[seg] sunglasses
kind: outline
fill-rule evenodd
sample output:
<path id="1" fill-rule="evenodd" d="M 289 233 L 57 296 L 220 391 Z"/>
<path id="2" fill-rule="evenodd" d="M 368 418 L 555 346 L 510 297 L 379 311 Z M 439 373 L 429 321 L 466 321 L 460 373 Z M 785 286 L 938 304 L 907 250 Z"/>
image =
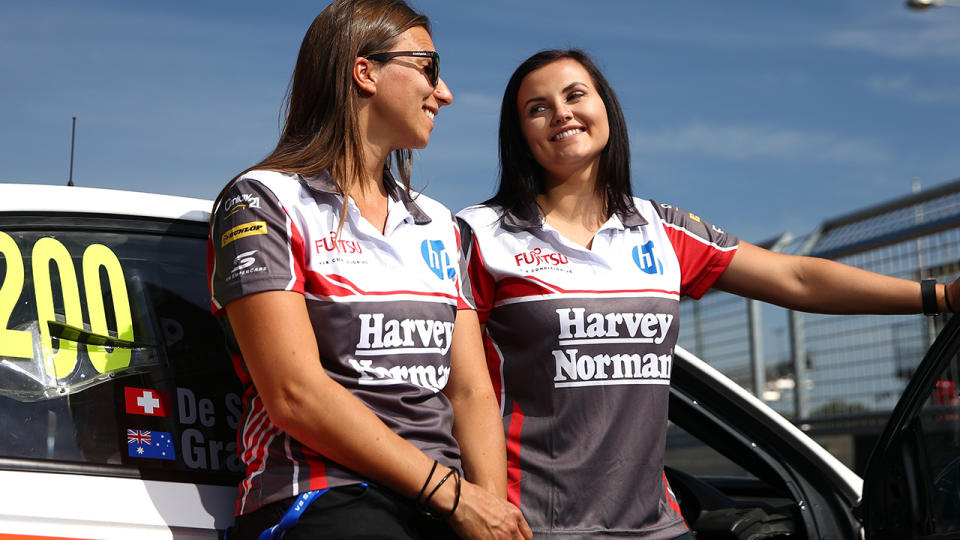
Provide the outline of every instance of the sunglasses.
<path id="1" fill-rule="evenodd" d="M 367 55 L 363 58 L 379 62 L 386 62 L 397 57 L 408 57 L 429 58 L 433 61 L 431 64 L 423 67 L 424 72 L 429 78 L 433 86 L 436 87 L 439 81 L 439 54 L 435 51 L 394 51 L 392 52 L 386 52 Z"/>

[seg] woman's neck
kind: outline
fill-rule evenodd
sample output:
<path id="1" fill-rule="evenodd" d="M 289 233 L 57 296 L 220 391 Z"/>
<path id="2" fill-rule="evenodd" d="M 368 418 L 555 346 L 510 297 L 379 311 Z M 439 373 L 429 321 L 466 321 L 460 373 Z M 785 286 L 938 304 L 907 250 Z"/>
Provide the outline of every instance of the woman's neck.
<path id="1" fill-rule="evenodd" d="M 600 194 L 597 193 L 595 174 L 570 176 L 561 180 L 548 178 L 545 192 L 537 196 L 537 201 L 545 221 L 570 240 L 589 248 L 593 237 L 607 219 L 605 204 Z"/>
<path id="2" fill-rule="evenodd" d="M 367 152 L 365 158 L 366 162 L 361 169 L 362 176 L 358 178 L 354 176 L 346 186 L 346 195 L 354 201 L 364 218 L 382 233 L 384 234 L 389 204 L 387 190 L 383 183 L 383 172 L 385 165 L 385 157 L 378 161 Z M 356 172 L 348 165 L 347 171 Z"/>

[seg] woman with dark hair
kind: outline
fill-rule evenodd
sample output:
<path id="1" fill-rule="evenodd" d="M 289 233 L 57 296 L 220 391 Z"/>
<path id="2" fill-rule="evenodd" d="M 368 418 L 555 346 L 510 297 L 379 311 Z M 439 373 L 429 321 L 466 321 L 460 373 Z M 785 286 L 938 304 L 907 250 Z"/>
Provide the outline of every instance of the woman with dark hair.
<path id="1" fill-rule="evenodd" d="M 460 211 L 462 241 L 469 260 L 469 284 L 483 330 L 487 363 L 500 402 L 507 442 L 508 497 L 527 517 L 536 537 L 691 538 L 663 472 L 668 397 L 673 353 L 678 333 L 677 315 L 680 295 L 700 298 L 710 287 L 798 310 L 826 313 L 939 313 L 960 305 L 956 280 L 947 286 L 896 279 L 821 259 L 777 254 L 743 242 L 687 211 L 631 196 L 627 126 L 613 90 L 588 56 L 578 50 L 553 50 L 537 53 L 519 66 L 507 84 L 501 110 L 500 137 L 501 174 L 497 193 L 490 201 Z"/>
<path id="2" fill-rule="evenodd" d="M 440 107 L 450 104 L 453 96 L 439 75 L 439 57 L 431 40 L 429 20 L 400 0 L 336 0 L 317 16 L 303 40 L 288 96 L 286 122 L 275 151 L 229 183 L 215 203 L 211 219 L 209 274 L 214 313 L 227 316 L 236 370 L 245 385 L 243 414 L 238 432 L 238 455 L 246 467 L 238 498 L 235 539 L 278 537 L 297 538 L 529 538 L 530 531 L 518 509 L 505 500 L 504 444 L 491 385 L 483 366 L 477 320 L 460 291 L 462 272 L 457 231 L 451 212 L 431 199 L 411 193 L 409 182 L 410 149 L 426 147 Z"/>

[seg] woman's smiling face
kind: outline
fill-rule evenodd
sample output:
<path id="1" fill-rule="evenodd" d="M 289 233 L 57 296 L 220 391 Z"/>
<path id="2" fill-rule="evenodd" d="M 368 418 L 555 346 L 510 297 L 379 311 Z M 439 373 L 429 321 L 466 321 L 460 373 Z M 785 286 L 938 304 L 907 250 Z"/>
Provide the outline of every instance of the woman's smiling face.
<path id="1" fill-rule="evenodd" d="M 517 103 L 523 135 L 534 158 L 544 169 L 549 177 L 563 177 L 596 164 L 609 139 L 609 125 L 605 106 L 587 70 L 575 59 L 565 58 L 546 65 L 529 73 L 522 81 L 518 92 Z"/>
<path id="2" fill-rule="evenodd" d="M 423 148 L 427 146 L 440 107 L 449 105 L 454 98 L 442 78 L 433 86 L 424 68 L 433 62 L 428 58 L 400 56 L 379 64 L 379 76 L 374 108 L 378 119 L 374 140 L 390 141 L 386 144 L 392 149 L 403 148 Z M 400 51 L 435 51 L 434 45 L 428 32 L 422 27 L 414 27 L 400 35 L 391 50 Z"/>

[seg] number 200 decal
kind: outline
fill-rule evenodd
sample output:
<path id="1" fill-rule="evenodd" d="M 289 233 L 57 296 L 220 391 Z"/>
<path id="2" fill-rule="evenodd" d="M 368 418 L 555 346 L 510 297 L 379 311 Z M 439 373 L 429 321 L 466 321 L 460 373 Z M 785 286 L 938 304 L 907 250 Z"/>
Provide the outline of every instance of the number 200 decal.
<path id="1" fill-rule="evenodd" d="M 37 317 L 46 372 L 58 378 L 67 377 L 74 369 L 77 362 L 77 344 L 67 340 L 59 340 L 59 349 L 54 353 L 48 322 L 55 320 L 54 293 L 51 278 L 51 261 L 58 274 L 63 304 L 65 323 L 76 328 L 84 328 L 77 272 L 69 252 L 62 243 L 50 236 L 36 240 L 31 253 L 31 263 Z M 82 272 L 90 329 L 93 333 L 107 335 L 108 331 L 100 268 L 105 269 L 113 301 L 113 308 L 118 338 L 131 341 L 134 337 L 129 299 L 121 265 L 113 250 L 101 244 L 91 244 L 84 251 L 82 258 Z M 20 248 L 10 235 L 0 231 L 0 253 L 6 261 L 6 271 L 0 291 L 0 356 L 29 359 L 34 356 L 32 335 L 30 331 L 9 328 L 10 317 L 24 289 L 25 269 Z M 115 348 L 110 353 L 102 346 L 86 345 L 91 365 L 101 374 L 130 366 L 130 349 Z"/>

